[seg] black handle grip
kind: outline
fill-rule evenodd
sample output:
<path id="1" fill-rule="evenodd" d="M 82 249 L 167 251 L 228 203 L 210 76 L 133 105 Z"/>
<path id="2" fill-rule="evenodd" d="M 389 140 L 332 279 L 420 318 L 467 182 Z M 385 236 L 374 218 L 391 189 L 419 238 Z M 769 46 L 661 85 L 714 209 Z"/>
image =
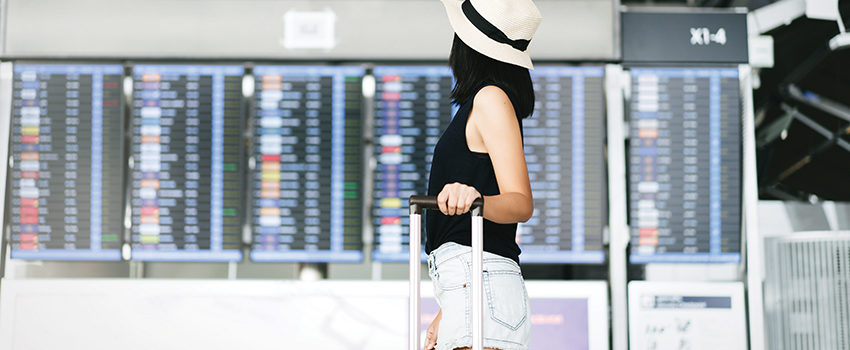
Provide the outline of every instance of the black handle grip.
<path id="1" fill-rule="evenodd" d="M 438 209 L 437 198 L 436 196 L 420 196 L 414 195 L 409 198 L 410 212 L 413 214 L 420 214 L 422 209 Z M 479 197 L 473 201 L 470 210 L 474 215 L 480 215 L 483 210 L 484 202 L 483 198 Z"/>

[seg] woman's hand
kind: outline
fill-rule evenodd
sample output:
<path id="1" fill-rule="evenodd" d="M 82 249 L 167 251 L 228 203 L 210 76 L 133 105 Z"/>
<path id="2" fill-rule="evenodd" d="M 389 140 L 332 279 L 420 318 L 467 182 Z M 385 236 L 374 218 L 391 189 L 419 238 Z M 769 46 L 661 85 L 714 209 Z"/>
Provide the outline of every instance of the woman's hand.
<path id="1" fill-rule="evenodd" d="M 426 332 L 425 343 L 425 350 L 430 350 L 435 348 L 436 344 L 439 325 L 441 318 L 441 311 L 440 311 L 428 328 Z"/>
<path id="2" fill-rule="evenodd" d="M 446 215 L 458 215 L 463 214 L 469 211 L 474 200 L 482 196 L 474 187 L 473 187 L 455 182 L 450 184 L 445 185 L 441 192 L 437 195 L 437 203 L 441 212 Z"/>

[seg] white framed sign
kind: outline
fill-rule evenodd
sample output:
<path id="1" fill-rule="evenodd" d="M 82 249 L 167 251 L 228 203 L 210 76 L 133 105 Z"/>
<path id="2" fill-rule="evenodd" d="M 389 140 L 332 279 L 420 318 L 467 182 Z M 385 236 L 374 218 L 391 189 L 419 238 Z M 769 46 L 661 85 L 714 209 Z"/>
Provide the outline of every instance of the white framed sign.
<path id="1" fill-rule="evenodd" d="M 322 11 L 307 11 L 289 10 L 283 15 L 284 29 L 283 38 L 280 42 L 283 47 L 287 49 L 319 49 L 328 50 L 333 49 L 336 45 L 335 29 L 337 17 L 335 13 L 329 9 Z"/>
<path id="2" fill-rule="evenodd" d="M 675 349 L 688 350 L 710 349 L 741 350 L 747 349 L 747 328 L 745 318 L 744 289 L 742 282 L 655 282 L 633 281 L 628 285 L 629 303 L 629 329 L 630 349 L 635 350 Z"/>

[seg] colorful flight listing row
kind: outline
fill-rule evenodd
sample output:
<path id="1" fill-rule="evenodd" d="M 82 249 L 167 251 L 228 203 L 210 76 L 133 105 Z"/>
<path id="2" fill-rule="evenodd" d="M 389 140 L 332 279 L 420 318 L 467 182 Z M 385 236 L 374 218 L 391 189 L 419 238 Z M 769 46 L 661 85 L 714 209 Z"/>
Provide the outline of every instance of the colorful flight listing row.
<path id="1" fill-rule="evenodd" d="M 630 103 L 631 135 L 629 154 L 630 175 L 629 182 L 632 239 L 630 260 L 635 263 L 662 262 L 718 262 L 727 263 L 740 261 L 741 235 L 741 120 L 740 91 L 737 68 L 633 68 L 631 74 L 633 98 Z"/>
<path id="2" fill-rule="evenodd" d="M 131 198 L 132 218 L 132 258 L 138 260 L 156 260 L 231 261 L 241 259 L 241 240 L 242 174 L 240 169 L 242 147 L 242 66 L 225 66 L 136 65 L 134 71 L 132 154 L 134 161 Z"/>
<path id="3" fill-rule="evenodd" d="M 10 169 L 11 193 L 10 200 L 12 257 L 22 259 L 61 260 L 119 260 L 121 256 L 123 167 L 121 81 L 123 67 L 119 65 L 33 65 L 15 65 L 13 83 L 11 149 L 12 164 Z"/>
<path id="4" fill-rule="evenodd" d="M 376 82 L 374 131 L 375 139 L 374 153 L 378 166 L 374 169 L 373 220 L 375 243 L 373 258 L 378 261 L 404 261 L 408 260 L 409 233 L 408 198 L 412 195 L 426 194 L 427 180 L 434 148 L 440 136 L 448 125 L 455 110 L 450 102 L 450 92 L 453 84 L 452 71 L 447 67 L 429 67 L 401 66 L 395 67 L 376 67 L 373 72 Z"/>
<path id="5" fill-rule="evenodd" d="M 255 98 L 253 127 L 254 133 L 253 157 L 255 164 L 253 175 L 253 224 L 254 242 L 250 257 L 256 261 L 342 261 L 357 262 L 362 260 L 362 200 L 361 189 L 362 159 L 361 104 L 363 67 L 304 67 L 258 66 L 254 70 L 258 98 Z"/>

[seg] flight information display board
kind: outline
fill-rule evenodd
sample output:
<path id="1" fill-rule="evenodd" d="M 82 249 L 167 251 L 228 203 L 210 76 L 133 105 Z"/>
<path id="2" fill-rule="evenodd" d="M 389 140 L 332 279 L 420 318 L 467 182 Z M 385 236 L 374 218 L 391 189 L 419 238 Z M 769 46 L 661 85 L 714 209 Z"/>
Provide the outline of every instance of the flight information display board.
<path id="1" fill-rule="evenodd" d="M 131 181 L 132 233 L 132 258 L 138 260 L 187 261 L 236 261 L 241 259 L 241 219 L 243 205 L 242 146 L 242 82 L 244 70 L 240 66 L 186 65 L 135 65 L 133 70 L 132 127 L 132 155 L 134 162 Z"/>
<path id="2" fill-rule="evenodd" d="M 604 261 L 602 231 L 605 224 L 606 195 L 604 145 L 605 135 L 604 120 L 603 67 L 555 67 L 536 67 L 532 74 L 537 102 L 533 116 L 523 120 L 524 146 L 536 209 L 531 219 L 518 227 L 518 241 L 523 251 L 520 258 L 523 263 L 600 263 Z M 375 131 L 377 167 L 375 171 L 373 217 L 376 239 L 375 261 L 405 261 L 408 257 L 408 219 L 407 198 L 412 194 L 425 194 L 434 145 L 451 120 L 453 111 L 449 97 L 453 82 L 450 69 L 443 67 L 376 67 L 374 71 L 377 81 Z"/>
<path id="3" fill-rule="evenodd" d="M 121 85 L 123 70 L 122 65 L 16 64 L 14 68 L 12 108 L 11 156 L 13 160 L 10 173 L 11 189 L 10 201 L 11 257 L 18 259 L 59 260 L 120 260 L 123 228 L 123 142 Z"/>
<path id="4" fill-rule="evenodd" d="M 534 213 L 528 222 L 519 224 L 517 234 L 522 252 L 519 259 L 524 263 L 603 263 L 604 259 L 602 231 L 606 220 L 605 126 L 604 71 L 603 67 L 579 67 L 537 66 L 531 73 L 537 102 L 532 116 L 523 120 L 524 149 L 534 202 Z"/>
<path id="5" fill-rule="evenodd" d="M 376 82 L 374 132 L 374 154 L 377 164 L 373 174 L 374 180 L 372 214 L 375 242 L 372 258 L 377 261 L 407 261 L 409 257 L 409 219 L 408 200 L 411 195 L 423 195 L 427 193 L 427 182 L 434 148 L 440 136 L 451 120 L 454 109 L 450 100 L 450 94 L 453 84 L 452 70 L 445 66 L 380 66 L 373 69 Z"/>
<path id="6" fill-rule="evenodd" d="M 253 111 L 254 140 L 252 154 L 254 165 L 251 181 L 253 244 L 250 258 L 255 261 L 340 262 L 358 262 L 362 260 L 362 116 L 362 78 L 365 73 L 364 68 L 349 66 L 256 66 L 254 70 L 256 89 Z"/>
<path id="7" fill-rule="evenodd" d="M 630 72 L 632 97 L 630 101 L 629 194 L 631 241 L 630 261 L 634 263 L 667 262 L 732 263 L 740 261 L 741 235 L 741 108 L 738 70 L 733 68 L 632 68 Z"/>

